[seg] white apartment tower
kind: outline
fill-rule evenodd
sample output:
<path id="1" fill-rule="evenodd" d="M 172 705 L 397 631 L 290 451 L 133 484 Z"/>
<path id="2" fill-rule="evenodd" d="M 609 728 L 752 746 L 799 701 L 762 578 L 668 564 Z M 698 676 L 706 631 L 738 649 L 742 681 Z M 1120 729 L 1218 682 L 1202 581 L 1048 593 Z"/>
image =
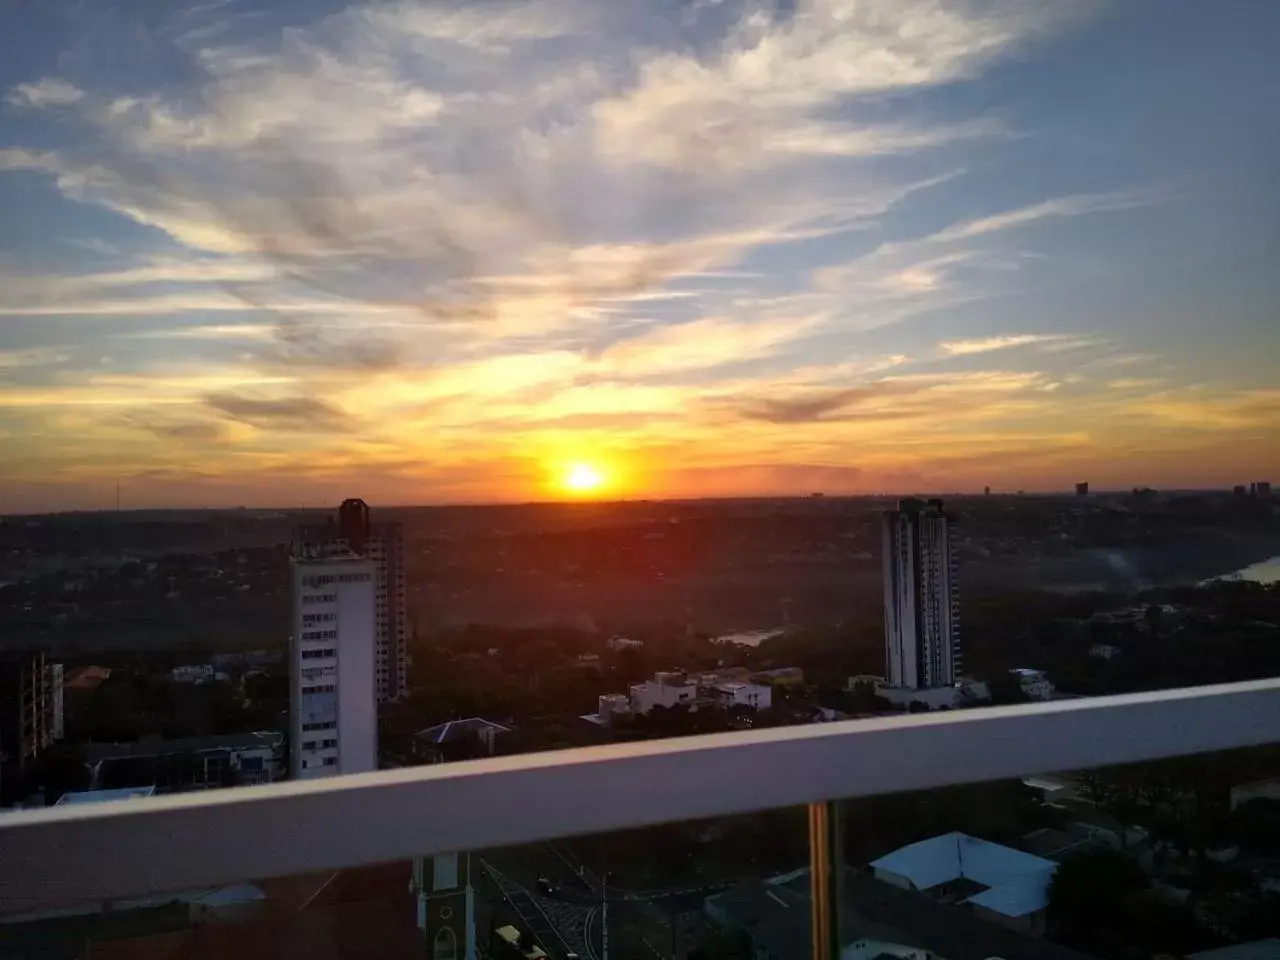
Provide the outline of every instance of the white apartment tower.
<path id="1" fill-rule="evenodd" d="M 886 511 L 882 520 L 886 653 L 886 680 L 891 687 L 926 689 L 954 685 L 960 668 L 958 602 L 955 596 L 956 575 L 950 524 L 941 500 L 901 500 L 898 510 Z"/>
<path id="2" fill-rule="evenodd" d="M 290 713 L 291 777 L 302 779 L 377 770 L 377 713 L 375 687 L 375 564 L 338 544 L 298 542 L 292 559 L 293 625 L 290 650 L 291 708 Z"/>
<path id="3" fill-rule="evenodd" d="M 403 533 L 400 523 L 371 523 L 369 506 L 361 499 L 347 499 L 339 507 L 336 524 L 332 518 L 328 524 L 303 528 L 300 532 L 302 540 L 313 546 L 327 545 L 334 549 L 342 549 L 369 560 L 373 564 L 375 595 L 375 671 L 376 695 L 379 703 L 399 700 L 408 694 L 408 635 Z"/>

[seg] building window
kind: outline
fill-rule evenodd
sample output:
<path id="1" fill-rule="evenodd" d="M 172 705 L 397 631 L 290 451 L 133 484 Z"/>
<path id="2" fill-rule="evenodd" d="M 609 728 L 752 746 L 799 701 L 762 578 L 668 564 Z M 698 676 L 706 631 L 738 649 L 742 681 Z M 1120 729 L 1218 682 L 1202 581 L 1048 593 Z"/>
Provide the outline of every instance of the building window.
<path id="1" fill-rule="evenodd" d="M 337 757 L 324 757 L 323 760 L 323 766 L 337 766 Z"/>
<path id="2" fill-rule="evenodd" d="M 458 876 L 458 859 L 457 854 L 444 854 L 433 857 L 433 891 L 440 891 L 459 887 Z"/>
<path id="3" fill-rule="evenodd" d="M 433 943 L 432 960 L 457 960 L 457 944 L 456 937 L 452 929 L 448 927 L 442 927 L 436 934 Z"/>

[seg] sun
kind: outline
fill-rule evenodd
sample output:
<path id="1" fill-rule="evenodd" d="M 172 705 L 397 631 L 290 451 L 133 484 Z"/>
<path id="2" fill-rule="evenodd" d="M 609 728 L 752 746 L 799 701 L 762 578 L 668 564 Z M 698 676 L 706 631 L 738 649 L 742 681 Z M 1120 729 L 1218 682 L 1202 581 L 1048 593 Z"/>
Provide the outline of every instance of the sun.
<path id="1" fill-rule="evenodd" d="M 601 488 L 604 483 L 604 477 L 601 471 L 592 464 L 581 462 L 568 465 L 562 481 L 565 488 L 574 493 L 582 494 L 595 492 Z"/>

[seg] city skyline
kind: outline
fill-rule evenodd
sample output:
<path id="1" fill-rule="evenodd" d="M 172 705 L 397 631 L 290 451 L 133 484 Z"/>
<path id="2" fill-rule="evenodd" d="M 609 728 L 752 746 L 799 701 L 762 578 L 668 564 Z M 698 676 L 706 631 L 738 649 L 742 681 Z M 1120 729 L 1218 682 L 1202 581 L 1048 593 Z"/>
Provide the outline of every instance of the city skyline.
<path id="1" fill-rule="evenodd" d="M 110 508 L 119 481 L 129 507 L 319 504 L 358 488 L 374 504 L 902 492 L 1065 491 L 1087 477 L 1094 489 L 1230 487 L 1280 474 L 1280 392 L 1274 385 L 1277 213 L 1269 182 L 1280 158 L 1268 48 L 1280 15 L 1264 5 L 1100 2 L 1061 10 L 1034 4 L 804 1 L 774 7 L 726 0 L 614 4 L 521 0 L 483 11 L 476 5 L 225 2 L 180 7 L 11 11 L 0 58 L 0 205 L 9 213 L 0 254 L 0 511 Z"/>

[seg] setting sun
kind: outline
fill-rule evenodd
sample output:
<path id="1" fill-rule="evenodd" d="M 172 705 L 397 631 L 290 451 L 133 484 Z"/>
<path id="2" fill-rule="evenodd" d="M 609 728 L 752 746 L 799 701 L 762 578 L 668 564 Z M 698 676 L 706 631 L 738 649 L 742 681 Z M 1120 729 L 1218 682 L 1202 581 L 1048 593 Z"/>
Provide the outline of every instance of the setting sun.
<path id="1" fill-rule="evenodd" d="M 589 493 L 598 490 L 604 482 L 604 478 L 601 472 L 593 465 L 586 463 L 574 463 L 569 466 L 563 478 L 564 486 L 569 490 L 576 493 Z"/>

